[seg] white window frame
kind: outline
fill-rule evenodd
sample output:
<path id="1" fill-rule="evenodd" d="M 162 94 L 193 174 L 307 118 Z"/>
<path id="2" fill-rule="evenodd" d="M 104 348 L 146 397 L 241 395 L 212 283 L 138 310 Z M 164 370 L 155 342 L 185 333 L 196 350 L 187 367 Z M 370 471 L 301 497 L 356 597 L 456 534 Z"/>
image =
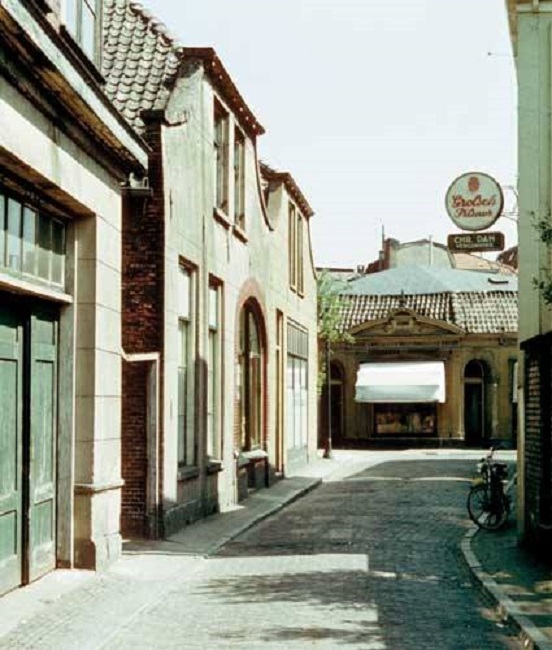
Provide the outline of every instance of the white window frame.
<path id="1" fill-rule="evenodd" d="M 222 400 L 223 372 L 222 342 L 223 320 L 223 286 L 220 281 L 211 279 L 209 283 L 208 318 L 208 375 L 207 388 L 208 392 L 207 399 L 207 454 L 209 459 L 221 461 L 222 457 L 222 410 L 221 406 Z"/>
<path id="2" fill-rule="evenodd" d="M 180 263 L 178 271 L 179 275 L 177 284 L 178 304 L 178 341 L 177 345 L 178 355 L 177 394 L 177 437 L 178 445 L 177 458 L 179 467 L 196 467 L 198 462 L 198 445 L 194 414 L 195 410 L 194 397 L 194 370 L 196 361 L 195 326 L 196 301 L 195 299 L 197 274 L 195 268 Z"/>

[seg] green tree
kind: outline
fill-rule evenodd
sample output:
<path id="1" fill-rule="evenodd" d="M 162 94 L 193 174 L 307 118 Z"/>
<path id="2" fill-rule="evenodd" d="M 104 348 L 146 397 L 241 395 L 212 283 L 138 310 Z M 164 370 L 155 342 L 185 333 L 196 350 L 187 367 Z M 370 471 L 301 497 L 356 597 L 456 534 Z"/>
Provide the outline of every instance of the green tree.
<path id="1" fill-rule="evenodd" d="M 342 292 L 345 286 L 345 282 L 335 279 L 328 270 L 323 270 L 317 275 L 318 320 L 319 360 L 318 387 L 319 395 L 324 384 L 327 380 L 327 360 L 331 353 L 333 344 L 352 341 L 351 335 L 344 331 L 341 326 L 341 321 L 343 309 L 343 297 Z"/>

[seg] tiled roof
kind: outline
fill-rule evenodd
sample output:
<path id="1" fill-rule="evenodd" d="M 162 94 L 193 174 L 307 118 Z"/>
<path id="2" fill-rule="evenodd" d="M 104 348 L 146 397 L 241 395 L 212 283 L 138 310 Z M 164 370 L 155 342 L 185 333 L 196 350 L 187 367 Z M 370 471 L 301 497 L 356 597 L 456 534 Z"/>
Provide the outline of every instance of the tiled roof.
<path id="1" fill-rule="evenodd" d="M 342 315 L 341 328 L 345 331 L 366 322 L 386 319 L 396 310 L 403 308 L 415 311 L 420 316 L 445 322 L 459 327 L 468 333 L 516 333 L 518 326 L 518 302 L 517 291 L 477 291 L 469 292 L 403 295 L 342 295 L 341 311 Z"/>
<path id="2" fill-rule="evenodd" d="M 434 294 L 446 292 L 489 291 L 517 291 L 517 277 L 513 275 L 504 275 L 500 274 L 425 266 L 405 266 L 362 276 L 349 282 L 342 292 L 349 294 L 378 295 L 399 295 L 403 292 L 408 295 L 423 294 Z"/>
<path id="3" fill-rule="evenodd" d="M 131 125 L 141 134 L 145 129 L 140 115 L 143 110 L 165 110 L 178 73 L 182 60 L 200 60 L 214 87 L 219 91 L 249 136 L 254 137 L 264 134 L 264 129 L 248 106 L 213 48 L 187 48 L 178 43 L 162 22 L 158 20 L 141 4 L 132 0 L 104 0 L 104 8 L 102 74 L 106 80 L 105 90 L 108 97 Z"/>
<path id="4" fill-rule="evenodd" d="M 127 0 L 104 0 L 104 12 L 103 16 L 104 42 L 102 62 L 102 72 L 106 80 L 105 90 L 108 97 L 131 125 L 140 133 L 144 130 L 144 124 L 140 116 L 141 110 L 157 110 L 165 108 L 174 82 L 177 75 L 182 47 L 168 32 L 165 26 L 151 15 L 140 3 Z"/>

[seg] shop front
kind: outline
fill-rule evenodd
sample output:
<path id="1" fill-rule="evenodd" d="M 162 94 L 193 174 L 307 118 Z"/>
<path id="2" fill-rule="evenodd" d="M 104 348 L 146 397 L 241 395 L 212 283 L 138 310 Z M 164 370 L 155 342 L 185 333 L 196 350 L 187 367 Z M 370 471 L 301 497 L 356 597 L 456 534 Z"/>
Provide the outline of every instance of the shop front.
<path id="1" fill-rule="evenodd" d="M 445 402 L 445 367 L 443 361 L 411 361 L 407 362 L 372 362 L 360 364 L 355 387 L 355 402 L 371 404 L 372 430 L 374 435 L 380 437 L 436 437 L 438 433 L 437 424 L 437 404 Z"/>

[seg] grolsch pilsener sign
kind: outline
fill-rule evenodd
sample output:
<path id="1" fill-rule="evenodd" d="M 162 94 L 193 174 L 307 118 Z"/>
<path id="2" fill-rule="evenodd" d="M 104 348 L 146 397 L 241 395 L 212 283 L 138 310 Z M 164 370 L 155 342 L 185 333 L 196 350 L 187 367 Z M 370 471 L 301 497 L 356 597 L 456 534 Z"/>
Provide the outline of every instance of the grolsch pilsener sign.
<path id="1" fill-rule="evenodd" d="M 502 212 L 504 203 L 503 194 L 500 186 L 496 180 L 487 174 L 480 172 L 468 172 L 455 179 L 448 188 L 445 201 L 447 212 L 451 219 L 460 229 L 470 231 L 478 231 L 487 229 L 495 222 Z"/>

